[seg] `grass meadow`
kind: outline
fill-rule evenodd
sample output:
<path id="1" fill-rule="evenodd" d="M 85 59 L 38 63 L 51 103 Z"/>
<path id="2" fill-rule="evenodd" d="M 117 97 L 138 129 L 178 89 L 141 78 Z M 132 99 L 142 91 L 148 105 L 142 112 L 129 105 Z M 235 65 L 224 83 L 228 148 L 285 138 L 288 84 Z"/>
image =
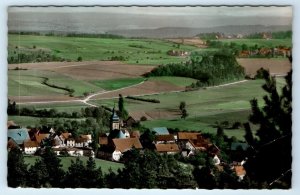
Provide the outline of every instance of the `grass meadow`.
<path id="1" fill-rule="evenodd" d="M 165 64 L 173 62 L 182 62 L 186 61 L 186 58 L 167 55 L 167 51 L 174 49 L 178 49 L 176 44 L 162 40 L 148 39 L 134 39 L 124 38 L 120 39 L 102 38 L 85 38 L 79 37 L 47 36 L 25 35 L 20 35 L 8 34 L 8 40 L 9 44 L 8 47 L 9 55 L 14 53 L 38 50 L 50 50 L 53 55 L 75 61 L 80 57 L 84 60 L 88 61 L 91 60 L 111 60 L 112 57 L 119 56 L 123 56 L 126 63 L 133 64 Z M 191 51 L 197 49 L 196 47 L 187 45 L 180 45 L 180 50 Z"/>

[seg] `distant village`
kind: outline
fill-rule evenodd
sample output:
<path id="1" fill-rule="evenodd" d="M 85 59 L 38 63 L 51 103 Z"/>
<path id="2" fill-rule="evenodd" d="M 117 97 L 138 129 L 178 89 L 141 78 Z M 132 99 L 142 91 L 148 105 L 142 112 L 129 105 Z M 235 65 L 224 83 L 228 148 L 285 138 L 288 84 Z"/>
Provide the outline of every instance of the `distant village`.
<path id="1" fill-rule="evenodd" d="M 125 152 L 134 148 L 140 151 L 141 156 L 143 153 L 143 147 L 140 140 L 142 134 L 137 130 L 132 130 L 132 125 L 137 122 L 133 117 L 129 117 L 125 122 L 119 117 L 113 108 L 110 120 L 110 131 L 100 135 L 98 140 L 93 140 L 91 134 L 82 134 L 75 138 L 73 137 L 71 133 L 65 132 L 58 135 L 52 127 L 45 130 L 24 128 L 19 126 L 12 121 L 7 121 L 8 135 L 8 142 L 7 147 L 8 151 L 14 148 L 19 148 L 24 154 L 29 156 L 33 155 L 37 156 L 42 154 L 45 146 L 51 146 L 56 155 L 61 157 L 68 156 L 72 156 L 76 157 L 85 156 L 118 162 L 122 162 L 122 156 Z M 199 132 L 189 132 L 185 131 L 171 132 L 165 127 L 156 127 L 151 129 L 151 131 L 155 137 L 153 143 L 154 147 L 153 150 L 161 154 L 168 154 L 170 155 L 179 154 L 183 157 L 189 158 L 198 152 L 204 152 L 213 158 L 213 163 L 219 171 L 222 171 L 224 166 L 229 166 L 236 174 L 241 181 L 246 174 L 246 172 L 243 166 L 245 160 L 238 162 L 224 163 L 220 155 L 220 149 L 207 138 L 206 138 Z M 231 151 L 233 152 L 240 150 L 246 151 L 249 147 L 246 143 L 240 142 L 233 142 L 231 146 Z M 92 141 L 96 141 L 100 148 L 95 152 L 91 146 Z"/>

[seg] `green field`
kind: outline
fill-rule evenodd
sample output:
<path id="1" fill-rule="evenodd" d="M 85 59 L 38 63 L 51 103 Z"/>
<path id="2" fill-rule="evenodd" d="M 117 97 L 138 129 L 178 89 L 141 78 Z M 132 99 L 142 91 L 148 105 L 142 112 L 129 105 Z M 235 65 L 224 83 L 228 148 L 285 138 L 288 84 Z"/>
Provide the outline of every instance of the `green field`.
<path id="1" fill-rule="evenodd" d="M 150 99 L 158 99 L 162 103 L 156 104 L 126 99 L 125 104 L 126 109 L 130 112 L 142 111 L 149 112 L 162 112 L 179 113 L 179 104 L 182 100 L 186 102 L 186 108 L 189 115 L 185 120 L 180 118 L 180 115 L 172 115 L 168 118 L 165 117 L 161 119 L 152 120 L 143 122 L 142 124 L 147 127 L 164 126 L 171 128 L 178 128 L 181 130 L 199 130 L 205 132 L 214 132 L 217 130 L 211 126 L 218 122 L 227 121 L 231 123 L 236 122 L 240 122 L 242 123 L 248 121 L 248 117 L 250 112 L 251 107 L 249 101 L 254 98 L 258 99 L 259 105 L 263 105 L 263 100 L 262 98 L 265 93 L 261 87 L 265 80 L 250 80 L 243 83 L 222 87 L 203 89 L 195 91 L 186 92 L 170 93 L 155 95 L 144 96 Z M 239 139 L 243 139 L 244 129 L 238 129 L 236 130 L 226 130 L 226 133 L 230 136 L 235 136 Z M 90 102 L 100 105 L 105 105 L 111 107 L 114 105 L 115 100 L 94 100 Z M 279 88 L 283 86 L 282 78 L 278 84 Z"/>
<path id="2" fill-rule="evenodd" d="M 40 123 L 40 121 L 42 118 L 29 116 L 8 116 L 8 120 L 12 120 L 13 121 L 17 124 L 23 127 L 31 126 L 32 127 L 38 126 Z M 47 123 L 52 124 L 57 120 L 85 120 L 85 118 L 52 118 L 43 118 L 47 120 Z"/>
<path id="3" fill-rule="evenodd" d="M 106 80 L 101 80 L 91 81 L 91 83 L 97 86 L 106 90 L 113 90 L 126 87 L 137 84 L 145 80 L 144 78 L 140 77 L 138 78 L 124 78 L 120 79 Z"/>
<path id="4" fill-rule="evenodd" d="M 110 162 L 112 161 L 107 161 L 95 158 L 95 162 L 98 169 L 99 166 L 103 172 L 104 173 L 108 173 L 108 172 L 111 167 L 112 171 L 117 172 L 118 169 L 122 169 L 124 166 L 124 165 L 120 163 Z M 63 165 L 63 169 L 67 172 L 68 168 L 71 164 L 71 160 L 75 161 L 76 159 L 76 157 L 59 157 L 61 160 L 61 164 Z M 25 156 L 24 159 L 26 164 L 33 165 L 34 165 L 35 161 L 40 157 L 34 156 Z M 88 157 L 80 157 L 80 158 L 84 163 L 85 164 L 88 159 Z"/>
<path id="5" fill-rule="evenodd" d="M 81 80 L 77 80 L 73 78 L 55 72 L 43 70 L 8 70 L 8 96 L 33 96 L 56 95 L 60 95 L 69 94 L 66 90 L 54 88 L 43 84 L 44 78 L 48 78 L 47 83 L 61 87 L 67 87 L 75 90 L 73 96 L 82 96 L 86 92 L 95 92 L 103 89 L 86 81 Z"/>
<path id="6" fill-rule="evenodd" d="M 170 83 L 177 86 L 183 87 L 191 85 L 191 84 L 196 82 L 198 80 L 191 78 L 183 77 L 167 76 L 161 76 L 159 77 L 150 77 L 149 80 L 152 81 L 162 81 Z"/>
<path id="7" fill-rule="evenodd" d="M 221 39 L 217 41 L 219 41 L 230 44 L 230 42 L 236 43 L 236 44 L 240 45 L 245 44 L 248 46 L 253 46 L 257 45 L 259 47 L 276 47 L 281 46 L 292 47 L 292 39 L 269 39 L 271 40 L 263 39 Z"/>
<path id="8" fill-rule="evenodd" d="M 126 63 L 133 64 L 164 64 L 172 62 L 179 62 L 186 61 L 186 58 L 167 55 L 167 51 L 174 49 L 178 49 L 174 44 L 163 40 L 147 39 L 134 39 L 124 38 L 120 39 L 102 38 L 93 38 L 71 37 L 49 36 L 21 35 L 16 35 L 8 34 L 8 43 L 9 58 L 19 52 L 26 52 L 42 50 L 50 50 L 52 54 L 62 58 L 76 61 L 79 56 L 84 60 L 111 60 L 111 57 L 120 56 L 124 57 Z M 192 51 L 197 48 L 193 46 L 181 45 L 179 50 Z"/>

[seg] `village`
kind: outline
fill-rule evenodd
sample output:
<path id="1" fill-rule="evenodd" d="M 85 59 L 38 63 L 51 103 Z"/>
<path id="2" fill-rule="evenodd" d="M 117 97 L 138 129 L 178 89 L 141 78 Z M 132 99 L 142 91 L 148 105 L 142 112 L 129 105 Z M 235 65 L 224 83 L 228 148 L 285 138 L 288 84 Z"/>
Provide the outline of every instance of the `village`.
<path id="1" fill-rule="evenodd" d="M 126 152 L 136 148 L 142 156 L 144 149 L 150 149 L 160 154 L 173 155 L 179 155 L 185 158 L 191 157 L 198 153 L 205 153 L 213 159 L 213 163 L 218 170 L 222 172 L 225 166 L 233 170 L 237 177 L 238 181 L 242 181 L 246 173 L 243 165 L 246 159 L 240 161 L 224 162 L 221 157 L 221 151 L 217 145 L 212 143 L 209 138 L 207 138 L 198 131 L 177 131 L 179 132 L 170 131 L 165 127 L 156 127 L 151 129 L 150 133 L 154 138 L 150 144 L 141 144 L 149 141 L 142 137 L 141 132 L 132 128 L 133 125 L 138 122 L 130 115 L 127 120 L 123 121 L 117 114 L 115 108 L 113 108 L 110 120 L 110 131 L 107 133 L 100 134 L 98 140 L 93 140 L 92 134 L 82 134 L 74 138 L 71 133 L 66 132 L 58 134 L 52 127 L 45 130 L 23 128 L 19 126 L 12 121 L 7 121 L 8 135 L 8 140 L 7 147 L 8 151 L 14 148 L 20 149 L 24 155 L 31 156 L 38 156 L 42 154 L 46 147 L 51 147 L 57 156 L 64 157 L 68 156 L 79 157 L 83 156 L 123 163 L 122 155 Z M 236 141 L 232 142 L 230 150 L 233 153 L 241 150 L 246 151 L 249 146 L 245 143 Z M 94 151 L 90 144 L 95 141 L 99 147 L 97 151 Z"/>

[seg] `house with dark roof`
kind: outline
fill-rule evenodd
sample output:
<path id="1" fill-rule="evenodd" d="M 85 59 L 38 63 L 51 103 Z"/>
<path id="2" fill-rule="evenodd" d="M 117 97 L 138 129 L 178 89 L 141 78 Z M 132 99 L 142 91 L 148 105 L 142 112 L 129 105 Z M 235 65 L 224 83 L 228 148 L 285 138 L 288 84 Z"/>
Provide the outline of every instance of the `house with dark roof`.
<path id="1" fill-rule="evenodd" d="M 19 128 L 17 129 L 8 129 L 7 134 L 8 138 L 12 138 L 18 145 L 23 145 L 24 141 L 30 140 L 29 133 L 28 135 L 28 130 L 25 128 Z"/>

